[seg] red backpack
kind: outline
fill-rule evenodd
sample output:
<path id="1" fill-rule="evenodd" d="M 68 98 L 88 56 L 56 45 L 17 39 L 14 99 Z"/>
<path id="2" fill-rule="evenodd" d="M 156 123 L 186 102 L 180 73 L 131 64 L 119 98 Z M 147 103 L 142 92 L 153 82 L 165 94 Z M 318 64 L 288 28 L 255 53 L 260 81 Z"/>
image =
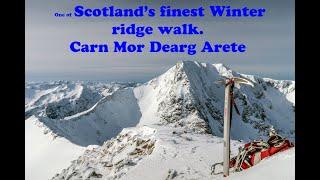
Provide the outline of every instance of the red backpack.
<path id="1" fill-rule="evenodd" d="M 230 168 L 235 168 L 236 171 L 240 171 L 244 169 L 246 169 L 258 163 L 263 159 L 267 157 L 271 156 L 276 153 L 286 150 L 292 147 L 294 147 L 293 143 L 288 140 L 283 138 L 276 134 L 272 136 L 271 136 L 267 142 L 261 141 L 255 141 L 244 145 L 244 148 L 240 148 L 238 156 L 232 158 L 230 162 Z"/>

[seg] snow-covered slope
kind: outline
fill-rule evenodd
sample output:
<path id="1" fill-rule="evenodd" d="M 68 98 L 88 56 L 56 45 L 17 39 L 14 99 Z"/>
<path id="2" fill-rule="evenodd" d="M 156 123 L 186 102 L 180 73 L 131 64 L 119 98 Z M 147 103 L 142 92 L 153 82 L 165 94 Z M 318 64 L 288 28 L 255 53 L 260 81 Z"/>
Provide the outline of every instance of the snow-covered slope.
<path id="1" fill-rule="evenodd" d="M 64 138 L 59 137 L 55 137 L 47 133 L 45 135 L 43 130 L 39 127 L 43 126 L 36 117 L 32 116 L 25 123 L 25 129 L 26 133 L 25 138 L 25 157 L 26 155 L 25 164 L 25 173 L 26 179 L 48 179 L 54 175 L 55 173 L 61 171 L 65 167 L 70 165 L 71 160 L 76 158 L 83 153 L 85 148 L 71 143 Z"/>
<path id="2" fill-rule="evenodd" d="M 266 138 L 269 127 L 273 126 L 279 134 L 294 141 L 294 97 L 295 85 L 294 81 L 281 80 L 275 80 L 237 73 L 221 64 L 210 64 L 186 61 L 179 63 L 160 76 L 142 85 L 128 84 L 106 84 L 71 82 L 37 83 L 26 84 L 26 134 L 32 135 L 27 128 L 31 122 L 37 128 L 53 137 L 58 137 L 51 142 L 62 139 L 70 145 L 82 152 L 87 145 L 99 145 L 95 150 L 88 150 L 65 170 L 59 173 L 54 179 L 87 179 L 84 177 L 102 177 L 106 179 L 141 179 L 140 176 L 151 177 L 156 173 L 160 179 L 165 176 L 179 176 L 183 179 L 208 179 L 210 165 L 222 159 L 221 153 L 222 149 L 221 140 L 223 125 L 223 115 L 224 87 L 213 82 L 227 76 L 243 76 L 254 81 L 255 87 L 242 86 L 235 89 L 235 101 L 242 115 L 233 114 L 231 133 L 231 139 L 248 141 L 255 139 Z M 37 171 L 32 159 L 26 161 L 31 173 L 36 174 L 30 179 L 36 179 Z M 63 163 L 68 164 L 75 156 L 68 156 Z M 152 173 L 142 175 L 139 171 L 148 171 L 153 169 Z M 34 141 L 29 143 L 31 148 L 41 142 Z M 172 170 L 161 170 L 155 167 L 171 167 Z M 61 157 L 58 153 L 53 155 L 57 160 Z M 45 150 L 38 153 L 44 155 L 49 153 Z M 235 149 L 240 143 L 233 142 Z M 42 166 L 47 166 L 44 158 Z M 34 156 L 33 152 L 29 150 L 30 156 Z M 145 143 L 138 145 L 136 141 Z M 52 142 L 49 146 L 55 147 Z M 190 152 L 196 152 L 190 156 Z M 122 128 L 133 127 L 129 129 Z"/>
<path id="3" fill-rule="evenodd" d="M 250 179 L 255 180 L 253 179 L 267 180 L 271 179 L 275 180 L 279 179 L 280 180 L 294 180 L 295 178 L 295 147 L 284 152 L 279 153 L 264 160 L 260 163 L 253 167 L 241 172 L 232 174 L 231 175 L 229 179 L 232 180 L 246 180 Z"/>
<path id="4" fill-rule="evenodd" d="M 88 150 L 77 159 L 71 163 L 73 164 L 52 178 L 54 180 L 68 179 L 68 180 L 91 179 L 113 179 L 134 180 L 143 179 L 147 180 L 176 179 L 197 179 L 201 180 L 214 179 L 224 179 L 221 174 L 215 175 L 211 175 L 211 166 L 215 163 L 222 161 L 223 139 L 207 134 L 200 134 L 192 132 L 186 132 L 181 128 L 174 129 L 162 126 L 154 126 L 153 128 L 145 127 L 138 127 L 125 129 L 115 138 L 92 150 Z M 255 167 L 238 173 L 231 172 L 230 179 L 237 179 L 241 180 L 256 179 L 266 180 L 271 178 L 276 179 L 294 179 L 294 148 L 280 153 L 263 161 Z M 237 141 L 231 141 L 231 155 L 235 157 L 238 147 L 243 144 Z"/>

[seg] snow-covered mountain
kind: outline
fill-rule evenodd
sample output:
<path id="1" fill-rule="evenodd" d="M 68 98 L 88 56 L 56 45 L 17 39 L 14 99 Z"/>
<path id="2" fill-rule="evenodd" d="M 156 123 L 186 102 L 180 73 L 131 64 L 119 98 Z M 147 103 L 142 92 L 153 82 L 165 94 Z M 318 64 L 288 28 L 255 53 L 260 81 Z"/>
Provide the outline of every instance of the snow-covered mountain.
<path id="1" fill-rule="evenodd" d="M 223 115 L 224 87 L 213 82 L 224 77 L 235 76 L 248 78 L 254 82 L 255 87 L 243 86 L 235 89 L 235 100 L 240 112 L 240 116 L 234 112 L 231 131 L 231 139 L 249 141 L 255 139 L 265 139 L 270 126 L 274 127 L 280 134 L 294 141 L 295 137 L 294 125 L 295 119 L 294 105 L 295 82 L 286 80 L 276 80 L 241 74 L 234 71 L 221 64 L 209 64 L 187 61 L 178 63 L 161 76 L 141 85 L 133 84 L 115 84 L 68 82 L 62 81 L 50 83 L 26 83 L 26 163 L 27 169 L 26 174 L 29 179 L 43 179 L 52 177 L 55 173 L 59 173 L 53 179 L 93 179 L 97 178 L 110 179 L 155 179 L 175 178 L 182 179 L 207 179 L 211 176 L 209 171 L 212 164 L 222 160 L 222 151 Z M 233 141 L 233 154 L 237 153 L 237 147 L 243 143 Z M 37 169 L 45 168 L 50 170 L 43 171 L 37 175 Z M 53 163 L 48 164 L 46 158 L 51 159 Z M 67 147 L 71 147 L 75 150 L 69 152 Z M 51 164 L 62 164 L 55 167 Z M 38 147 L 38 151 L 34 151 L 34 147 Z M 77 160 L 74 156 L 80 156 Z"/>
<path id="2" fill-rule="evenodd" d="M 101 83 L 89 83 L 79 82 L 57 81 L 59 82 L 41 83 L 27 83 L 25 91 L 26 96 L 25 103 L 25 115 L 26 119 L 25 124 L 25 138 L 26 144 L 25 148 L 26 162 L 26 179 L 31 179 L 38 180 L 48 179 L 68 165 L 70 165 L 70 161 L 73 160 L 83 153 L 87 146 L 103 143 L 106 140 L 118 134 L 123 129 L 118 126 L 116 121 L 109 123 L 107 127 L 105 122 L 111 115 L 105 118 L 94 117 L 94 119 L 85 119 L 88 114 L 92 113 L 101 102 L 106 101 L 106 98 L 115 91 L 128 87 L 132 87 L 137 84 L 131 83 L 113 83 L 109 84 Z"/>

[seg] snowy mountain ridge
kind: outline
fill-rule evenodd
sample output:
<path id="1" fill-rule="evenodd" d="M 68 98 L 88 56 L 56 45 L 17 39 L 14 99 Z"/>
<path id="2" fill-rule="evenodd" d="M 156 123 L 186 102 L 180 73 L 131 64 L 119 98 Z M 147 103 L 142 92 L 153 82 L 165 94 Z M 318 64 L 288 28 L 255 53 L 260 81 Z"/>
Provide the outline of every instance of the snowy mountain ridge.
<path id="1" fill-rule="evenodd" d="M 221 139 L 213 136 L 222 137 L 223 129 L 223 115 L 224 87 L 213 82 L 224 77 L 237 76 L 242 76 L 254 81 L 255 87 L 242 86 L 235 89 L 235 100 L 240 112 L 240 116 L 234 113 L 231 130 L 231 139 L 249 141 L 255 139 L 265 139 L 270 126 L 274 127 L 282 135 L 294 141 L 294 97 L 295 85 L 294 81 L 282 80 L 276 80 L 237 73 L 221 64 L 213 64 L 185 61 L 179 63 L 160 76 L 140 85 L 130 84 L 126 85 L 108 84 L 90 84 L 75 82 L 56 82 L 49 84 L 26 84 L 26 128 L 38 129 L 52 135 L 55 143 L 65 139 L 82 152 L 84 147 L 91 145 L 98 145 L 94 149 L 88 150 L 77 160 L 72 161 L 71 165 L 54 178 L 57 179 L 93 179 L 97 178 L 110 179 L 133 177 L 139 178 L 134 169 L 140 167 L 144 169 L 149 167 L 143 163 L 149 164 L 147 159 L 153 157 L 161 163 L 167 163 L 168 155 L 162 151 L 171 152 L 184 145 L 186 150 L 199 149 L 193 144 L 198 144 L 202 156 L 206 156 L 208 146 L 212 146 L 210 154 L 220 153 Z M 190 158 L 189 168 L 180 171 L 160 172 L 159 176 L 178 177 L 185 179 L 187 174 L 196 179 L 206 179 L 210 173 L 209 168 L 211 162 L 220 161 L 222 157 L 207 157 L 204 171 L 193 165 L 195 159 L 199 159 L 199 154 L 193 154 Z M 144 141 L 152 142 L 152 152 L 134 144 L 141 136 Z M 149 132 L 154 130 L 155 134 L 143 135 L 144 131 Z M 128 155 L 136 151 L 139 152 L 137 157 Z M 235 141 L 233 150 L 242 143 Z M 121 148 L 125 148 L 124 155 L 118 152 Z M 105 163 L 111 165 L 107 169 L 103 168 Z M 216 138 L 215 143 L 209 145 L 212 139 Z M 122 163 L 118 164 L 114 159 L 120 159 Z M 63 169 L 59 169 L 53 170 L 57 173 Z M 31 154 L 32 144 L 28 147 Z M 186 151 L 180 151 L 187 156 Z M 181 161 L 174 157 L 174 161 Z M 162 146 L 164 150 L 159 152 Z M 50 149 L 54 146 L 49 144 Z M 69 161 L 74 159 L 65 159 Z"/>

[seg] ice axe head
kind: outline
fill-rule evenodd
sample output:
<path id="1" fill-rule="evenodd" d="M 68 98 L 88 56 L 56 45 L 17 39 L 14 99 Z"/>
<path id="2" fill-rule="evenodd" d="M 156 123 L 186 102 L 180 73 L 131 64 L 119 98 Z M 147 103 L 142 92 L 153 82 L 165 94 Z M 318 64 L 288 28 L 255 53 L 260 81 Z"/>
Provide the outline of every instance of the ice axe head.
<path id="1" fill-rule="evenodd" d="M 232 78 L 228 78 L 221 80 L 216 81 L 215 83 L 217 83 L 225 85 L 226 88 L 227 86 L 231 85 L 232 89 L 230 93 L 231 99 L 231 103 L 234 107 L 236 111 L 237 114 L 240 115 L 240 113 L 239 109 L 238 109 L 233 96 L 233 86 L 237 86 L 235 87 L 240 88 L 240 84 L 245 84 L 249 85 L 253 87 L 254 85 L 250 80 L 245 78 L 239 77 L 230 77 Z"/>
<path id="2" fill-rule="evenodd" d="M 240 84 L 244 84 L 249 85 L 253 87 L 254 87 L 254 85 L 252 81 L 246 78 L 240 77 L 228 77 L 224 79 L 221 79 L 214 82 L 217 84 L 222 84 L 226 85 L 226 86 L 230 84 L 234 84 L 236 86 L 240 86 Z"/>
<path id="3" fill-rule="evenodd" d="M 254 85 L 252 81 L 246 78 L 240 77 L 232 77 L 233 82 L 237 85 L 243 84 L 250 85 L 252 87 L 254 87 Z"/>

